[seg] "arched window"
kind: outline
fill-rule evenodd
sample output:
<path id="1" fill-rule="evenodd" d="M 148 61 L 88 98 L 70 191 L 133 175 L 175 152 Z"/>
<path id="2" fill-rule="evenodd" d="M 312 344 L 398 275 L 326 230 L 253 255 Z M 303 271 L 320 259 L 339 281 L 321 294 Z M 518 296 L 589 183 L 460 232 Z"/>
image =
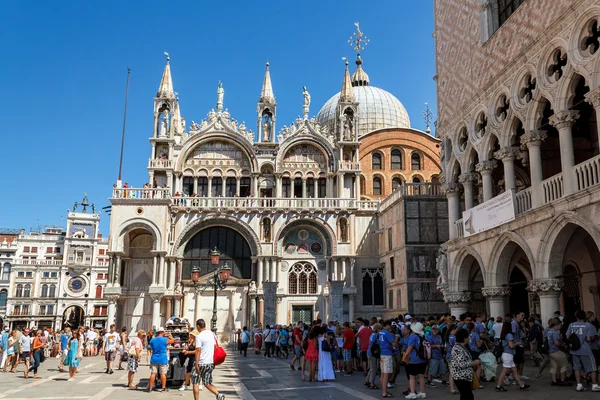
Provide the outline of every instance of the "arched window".
<path id="1" fill-rule="evenodd" d="M 414 183 L 421 183 L 421 179 L 417 177 L 414 177 L 412 181 Z"/>
<path id="2" fill-rule="evenodd" d="M 23 297 L 23 286 L 22 284 L 19 284 L 16 286 L 15 297 Z"/>
<path id="3" fill-rule="evenodd" d="M 30 284 L 26 284 L 24 287 L 23 293 L 23 297 L 30 297 L 31 295 L 31 286 Z"/>
<path id="4" fill-rule="evenodd" d="M 384 302 L 383 268 L 370 268 L 362 270 L 363 302 L 363 306 L 383 306 Z"/>
<path id="5" fill-rule="evenodd" d="M 400 150 L 398 149 L 394 149 L 391 153 L 391 169 L 395 170 L 399 170 L 402 169 L 402 154 Z"/>
<path id="6" fill-rule="evenodd" d="M 7 290 L 4 290 L 0 291 L 0 307 L 6 307 L 7 301 L 7 297 L 8 293 Z"/>
<path id="7" fill-rule="evenodd" d="M 417 152 L 413 152 L 411 156 L 411 169 L 414 170 L 420 170 L 421 168 L 421 160 L 419 155 Z"/>
<path id="8" fill-rule="evenodd" d="M 396 177 L 392 179 L 392 190 L 395 191 L 399 189 L 402 185 L 402 181 L 400 178 Z"/>
<path id="9" fill-rule="evenodd" d="M 102 287 L 101 285 L 97 285 L 96 288 L 95 297 L 98 298 L 102 298 Z"/>
<path id="10" fill-rule="evenodd" d="M 348 222 L 346 218 L 342 217 L 339 221 L 339 237 L 341 242 L 348 242 Z"/>
<path id="11" fill-rule="evenodd" d="M 11 265 L 10 263 L 5 263 L 3 267 L 3 274 L 2 279 L 4 280 L 8 280 L 10 279 Z"/>
<path id="12" fill-rule="evenodd" d="M 51 284 L 49 288 L 49 297 L 55 297 L 56 295 L 56 285 L 52 284 Z"/>
<path id="13" fill-rule="evenodd" d="M 43 284 L 41 288 L 41 297 L 48 297 L 48 286 L 47 284 Z"/>
<path id="14" fill-rule="evenodd" d="M 382 157 L 380 153 L 373 153 L 372 156 L 372 169 L 375 170 L 381 170 L 382 168 Z"/>
<path id="15" fill-rule="evenodd" d="M 313 265 L 309 263 L 296 263 L 290 270 L 288 284 L 288 290 L 289 294 L 317 294 L 317 272 Z"/>
<path id="16" fill-rule="evenodd" d="M 381 178 L 377 177 L 376 177 L 374 178 L 373 179 L 373 195 L 382 195 L 382 183 Z"/>
<path id="17" fill-rule="evenodd" d="M 271 242 L 271 222 L 270 218 L 264 218 L 262 221 L 262 228 L 263 242 Z"/>

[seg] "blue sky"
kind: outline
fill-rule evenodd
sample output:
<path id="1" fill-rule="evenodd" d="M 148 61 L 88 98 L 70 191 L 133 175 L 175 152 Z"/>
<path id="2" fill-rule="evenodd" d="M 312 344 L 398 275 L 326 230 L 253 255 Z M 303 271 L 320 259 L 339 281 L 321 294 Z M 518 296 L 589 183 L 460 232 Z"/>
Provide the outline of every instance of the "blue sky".
<path id="1" fill-rule="evenodd" d="M 361 56 L 372 85 L 386 89 L 400 99 L 408 110 L 413 128 L 425 130 L 421 115 L 426 101 L 435 110 L 435 73 L 432 2 L 395 0 L 365 1 L 276 1 L 167 2 L 147 1 L 106 3 L 70 1 L 50 2 L 36 0 L 31 2 L 11 2 L 4 4 L 0 22 L 5 40 L 3 44 L 2 86 L 6 96 L 0 114 L 4 152 L 3 185 L 6 194 L 0 198 L 1 228 L 25 228 L 49 225 L 64 225 L 66 209 L 82 199 L 84 191 L 98 208 L 108 205 L 112 186 L 117 177 L 127 66 L 132 68 L 123 174 L 131 186 L 139 186 L 148 180 L 147 167 L 153 118 L 153 98 L 157 91 L 165 61 L 164 51 L 169 51 L 175 89 L 179 94 L 182 113 L 189 122 L 201 120 L 215 104 L 218 80 L 224 82 L 226 107 L 236 119 L 255 129 L 256 105 L 263 78 L 265 59 L 269 59 L 273 84 L 278 106 L 278 126 L 288 125 L 302 111 L 302 86 L 306 85 L 312 97 L 311 115 L 315 115 L 323 104 L 340 89 L 344 70 L 343 55 L 354 61 L 355 55 L 347 41 L 354 31 L 354 21 L 360 21 L 362 31 L 372 40 Z M 109 218 L 103 215 L 101 231 L 108 235 Z"/>

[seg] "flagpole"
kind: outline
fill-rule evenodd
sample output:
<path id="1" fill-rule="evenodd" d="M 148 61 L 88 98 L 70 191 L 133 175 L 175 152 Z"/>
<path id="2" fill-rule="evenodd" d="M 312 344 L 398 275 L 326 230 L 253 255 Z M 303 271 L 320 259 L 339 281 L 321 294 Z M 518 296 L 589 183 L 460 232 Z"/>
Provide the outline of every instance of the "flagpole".
<path id="1" fill-rule="evenodd" d="M 117 184 L 118 188 L 122 186 L 122 165 L 124 149 L 124 144 L 126 124 L 127 109 L 128 101 L 128 89 L 130 81 L 130 76 L 131 68 L 127 67 L 127 74 L 126 93 L 124 109 L 124 116 L 122 132 L 121 148 L 120 153 L 119 171 Z"/>

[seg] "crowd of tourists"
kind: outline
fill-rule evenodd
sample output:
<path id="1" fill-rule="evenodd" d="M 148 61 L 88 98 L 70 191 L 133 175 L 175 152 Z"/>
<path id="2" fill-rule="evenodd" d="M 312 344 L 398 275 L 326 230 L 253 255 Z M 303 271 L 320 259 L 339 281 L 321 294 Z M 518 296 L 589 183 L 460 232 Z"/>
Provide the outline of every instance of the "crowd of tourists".
<path id="1" fill-rule="evenodd" d="M 392 391 L 396 386 L 403 366 L 408 383 L 403 395 L 408 399 L 427 398 L 427 389 L 439 387 L 460 395 L 461 400 L 473 399 L 473 390 L 484 389 L 486 382 L 493 383 L 488 387 L 498 392 L 508 392 L 513 385 L 518 390 L 528 390 L 530 378 L 523 373 L 525 362 L 531 362 L 536 369 L 535 378 L 542 379 L 544 370 L 550 365 L 550 386 L 573 386 L 579 392 L 589 389 L 598 393 L 597 371 L 600 366 L 600 324 L 593 313 L 580 310 L 569 319 L 564 319 L 558 311 L 549 321 L 542 322 L 540 315 L 531 315 L 527 320 L 522 312 L 487 319 L 483 313 L 473 314 L 466 313 L 457 318 L 446 313 L 440 317 L 414 318 L 409 314 L 392 319 L 371 318 L 341 323 L 331 321 L 325 324 L 320 319 L 307 323 L 300 321 L 294 326 L 276 325 L 268 326 L 255 325 L 252 332 L 245 327 L 237 332 L 239 354 L 246 357 L 249 345 L 253 343 L 255 354 L 268 358 L 290 359 L 290 370 L 300 370 L 302 380 L 324 382 L 336 380 L 336 373 L 350 377 L 362 372 L 365 386 L 373 390 L 381 390 L 382 397 L 393 397 Z"/>

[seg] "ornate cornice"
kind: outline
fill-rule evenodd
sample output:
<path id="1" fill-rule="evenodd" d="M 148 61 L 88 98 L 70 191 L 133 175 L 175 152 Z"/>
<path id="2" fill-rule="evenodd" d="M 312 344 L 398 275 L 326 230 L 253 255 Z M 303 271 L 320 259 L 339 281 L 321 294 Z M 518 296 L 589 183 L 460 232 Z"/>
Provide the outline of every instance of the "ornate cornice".
<path id="1" fill-rule="evenodd" d="M 594 106 L 594 108 L 599 108 L 600 106 L 600 87 L 589 92 L 584 95 L 585 99 L 586 102 Z"/>
<path id="2" fill-rule="evenodd" d="M 520 143 L 527 146 L 529 148 L 535 146 L 541 146 L 541 144 L 547 137 L 546 131 L 542 130 L 531 130 L 521 136 Z"/>
<path id="3" fill-rule="evenodd" d="M 520 152 L 520 148 L 511 146 L 509 147 L 505 147 L 494 153 L 494 157 L 497 159 L 504 161 L 514 161 L 518 156 Z"/>
<path id="4" fill-rule="evenodd" d="M 510 295 L 511 293 L 511 288 L 509 287 L 500 286 L 498 287 L 483 287 L 482 290 L 482 295 L 485 297 L 506 297 Z"/>
<path id="5" fill-rule="evenodd" d="M 490 172 L 494 170 L 496 168 L 498 164 L 496 160 L 490 160 L 486 161 L 483 161 L 476 164 L 475 169 L 478 172 L 484 172 L 488 171 Z"/>
<path id="6" fill-rule="evenodd" d="M 576 122 L 580 115 L 579 111 L 573 110 L 568 111 L 562 111 L 555 114 L 549 118 L 549 123 L 557 129 L 561 129 L 567 127 L 572 127 Z"/>
<path id="7" fill-rule="evenodd" d="M 527 290 L 531 292 L 549 292 L 553 291 L 560 292 L 564 285 L 563 279 L 553 278 L 549 279 L 543 279 L 533 280 L 528 283 Z"/>
<path id="8" fill-rule="evenodd" d="M 447 303 L 468 303 L 471 301 L 472 297 L 470 292 L 452 292 L 448 293 L 444 293 L 444 301 Z"/>

